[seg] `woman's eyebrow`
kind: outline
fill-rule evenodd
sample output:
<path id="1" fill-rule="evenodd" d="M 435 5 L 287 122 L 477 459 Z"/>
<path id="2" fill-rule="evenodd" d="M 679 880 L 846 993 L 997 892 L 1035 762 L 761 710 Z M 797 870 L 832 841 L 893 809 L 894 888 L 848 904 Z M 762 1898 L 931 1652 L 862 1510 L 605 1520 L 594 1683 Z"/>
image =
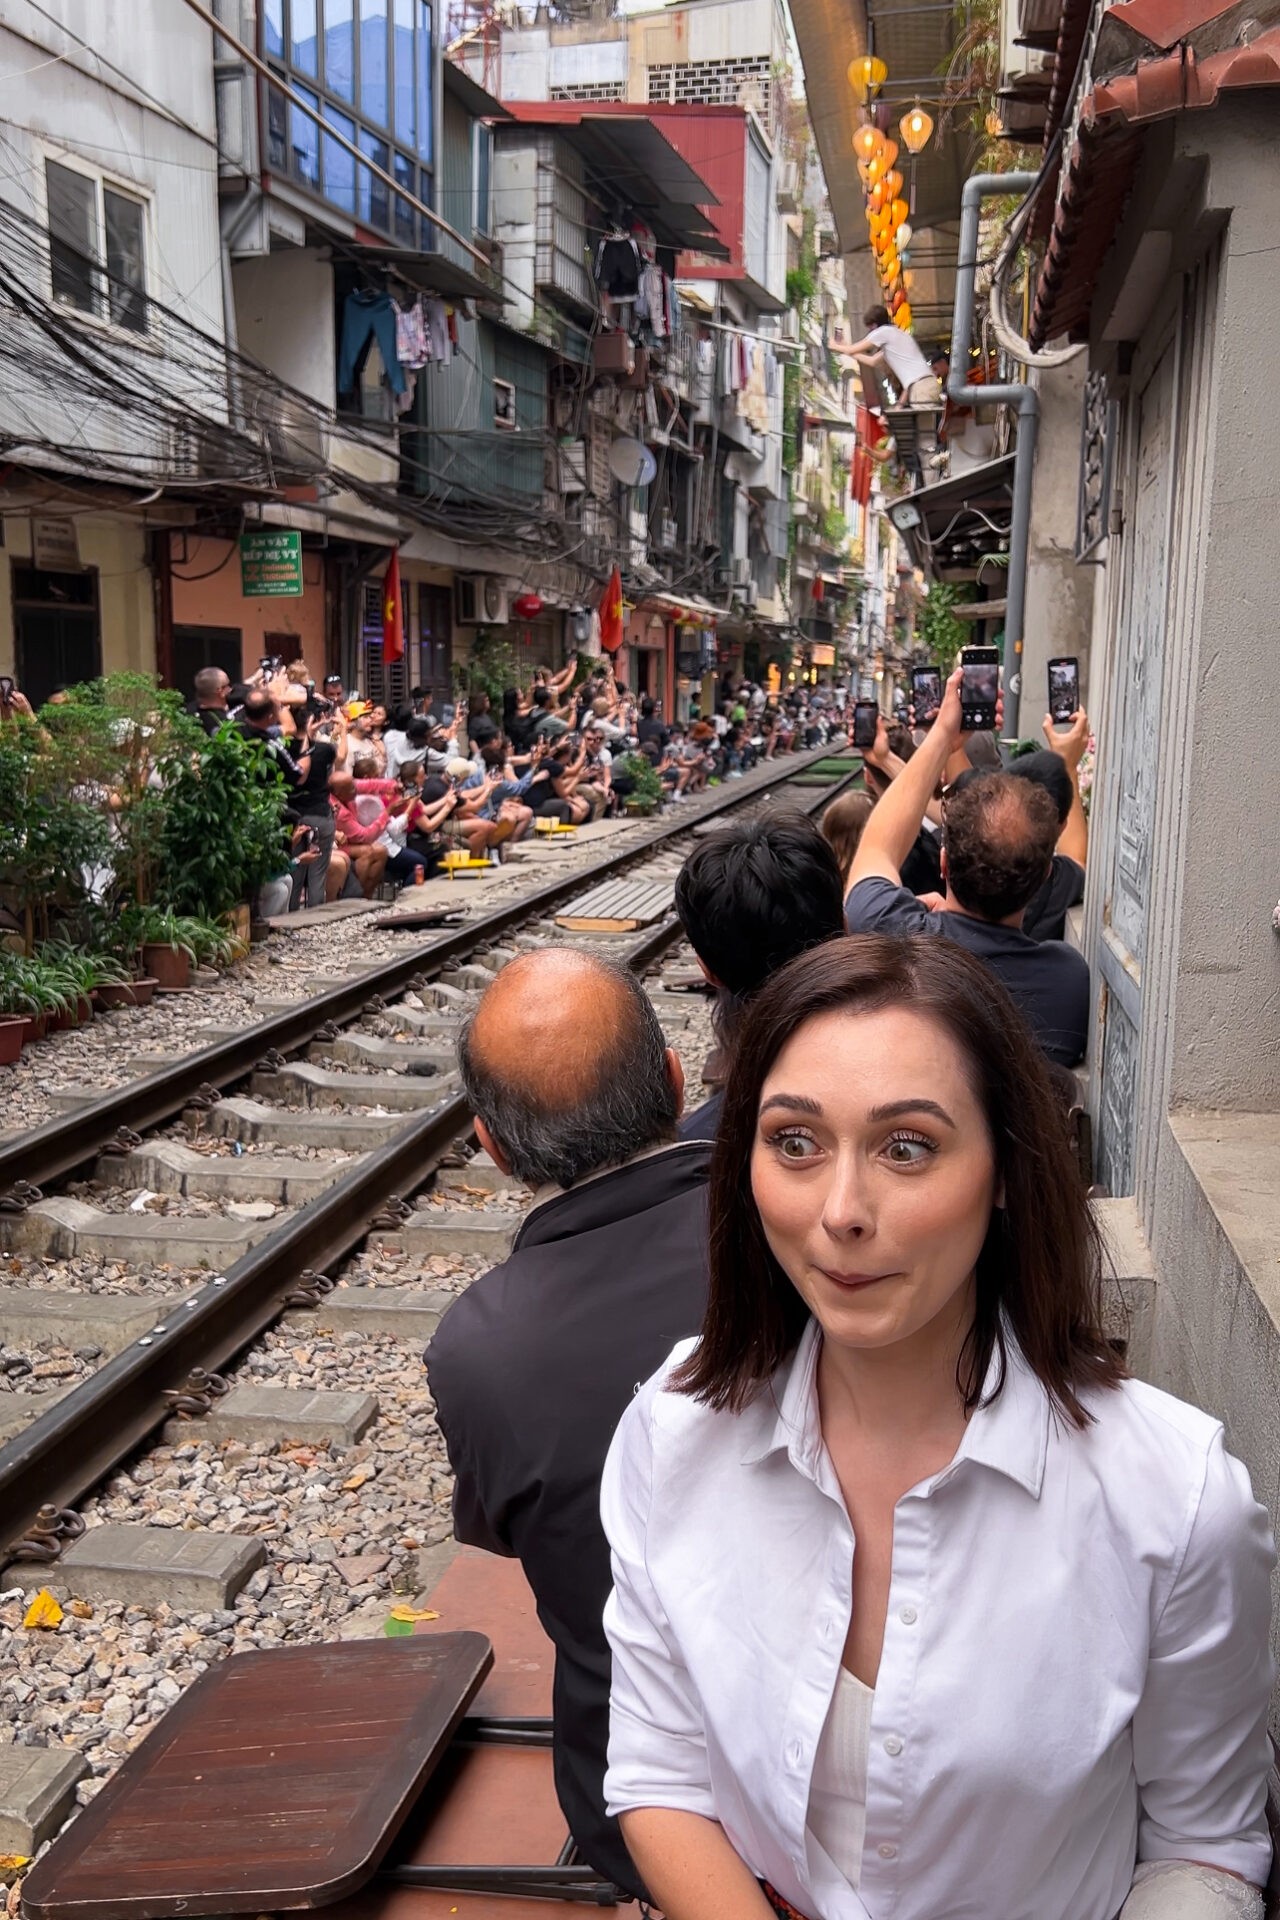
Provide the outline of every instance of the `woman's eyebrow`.
<path id="1" fill-rule="evenodd" d="M 877 1123 L 901 1117 L 914 1112 L 925 1112 L 933 1115 L 955 1130 L 956 1123 L 943 1107 L 933 1100 L 923 1097 L 903 1099 L 869 1109 L 868 1122 Z"/>
<path id="2" fill-rule="evenodd" d="M 821 1105 L 810 1097 L 780 1093 L 771 1096 L 761 1104 L 759 1111 L 761 1116 L 772 1109 L 780 1107 L 803 1112 L 816 1116 L 821 1116 L 823 1112 Z"/>

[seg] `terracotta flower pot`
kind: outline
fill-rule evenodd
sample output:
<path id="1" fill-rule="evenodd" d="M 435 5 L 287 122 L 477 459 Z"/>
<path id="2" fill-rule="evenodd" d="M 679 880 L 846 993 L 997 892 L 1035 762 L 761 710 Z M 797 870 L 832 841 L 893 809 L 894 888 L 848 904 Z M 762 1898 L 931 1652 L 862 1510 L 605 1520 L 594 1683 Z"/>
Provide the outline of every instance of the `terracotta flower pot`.
<path id="1" fill-rule="evenodd" d="M 134 985 L 128 981 L 118 983 L 105 983 L 99 986 L 96 991 L 99 1007 L 104 1010 L 113 1010 L 133 1006 L 135 1002 Z"/>
<path id="2" fill-rule="evenodd" d="M 164 992 L 185 990 L 190 984 L 191 965 L 189 956 L 184 950 L 165 943 L 145 943 L 142 949 L 143 964 L 148 975 L 155 979 L 159 991 Z"/>
<path id="3" fill-rule="evenodd" d="M 62 1009 L 50 1016 L 47 1030 L 51 1032 L 63 1032 L 71 1030 L 79 1026 L 80 1020 L 78 1007 Z"/>
<path id="4" fill-rule="evenodd" d="M 23 1031 L 23 1046 L 33 1044 L 44 1039 L 47 1031 L 47 1015 L 39 1016 L 21 1016 Z"/>
<path id="5" fill-rule="evenodd" d="M 25 1022 L 23 1016 L 14 1015 L 10 1016 L 0 1015 L 0 1064 L 12 1064 L 17 1061 L 22 1051 Z"/>
<path id="6" fill-rule="evenodd" d="M 149 1005 L 157 988 L 158 982 L 153 976 L 145 976 L 131 982 L 129 990 L 132 995 L 132 1004 L 141 1007 Z"/>

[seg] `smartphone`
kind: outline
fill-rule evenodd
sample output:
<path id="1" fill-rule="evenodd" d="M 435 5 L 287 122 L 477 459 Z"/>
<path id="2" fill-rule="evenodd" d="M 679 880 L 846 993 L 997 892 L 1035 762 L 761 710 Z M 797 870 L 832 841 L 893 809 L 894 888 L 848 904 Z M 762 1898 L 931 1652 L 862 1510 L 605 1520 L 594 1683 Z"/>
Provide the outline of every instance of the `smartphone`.
<path id="1" fill-rule="evenodd" d="M 1079 665 L 1077 657 L 1057 657 L 1048 661 L 1048 701 L 1051 720 L 1056 727 L 1068 727 L 1080 704 L 1079 677 Z"/>
<path id="2" fill-rule="evenodd" d="M 986 731 L 995 728 L 999 683 L 999 650 L 993 646 L 974 646 L 962 650 L 960 695 L 962 715 L 962 731 Z"/>
<path id="3" fill-rule="evenodd" d="M 943 690 L 941 672 L 934 668 L 913 668 L 911 676 L 912 684 L 912 699 L 916 727 L 929 728 L 936 719 L 941 706 Z"/>
<path id="4" fill-rule="evenodd" d="M 273 660 L 271 656 L 260 657 L 259 669 L 261 673 L 269 676 L 273 669 Z"/>
<path id="5" fill-rule="evenodd" d="M 853 746 L 865 751 L 875 745 L 879 709 L 875 702 L 860 701 L 855 704 L 853 730 Z"/>
<path id="6" fill-rule="evenodd" d="M 9 675 L 0 675 L 0 703 L 7 705 L 11 702 L 15 687 L 15 680 Z"/>
<path id="7" fill-rule="evenodd" d="M 300 853 L 311 850 L 314 846 L 316 837 L 314 829 L 304 826 L 298 838 L 294 851 Z"/>

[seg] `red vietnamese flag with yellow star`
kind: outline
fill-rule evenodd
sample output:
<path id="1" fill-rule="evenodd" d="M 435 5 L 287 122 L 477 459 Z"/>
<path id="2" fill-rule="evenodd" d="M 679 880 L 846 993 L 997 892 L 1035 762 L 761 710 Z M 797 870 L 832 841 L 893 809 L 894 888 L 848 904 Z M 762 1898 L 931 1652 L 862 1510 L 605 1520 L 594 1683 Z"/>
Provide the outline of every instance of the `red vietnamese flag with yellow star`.
<path id="1" fill-rule="evenodd" d="M 599 607 L 600 633 L 601 647 L 605 652 L 616 653 L 623 643 L 624 631 L 623 604 L 620 570 L 615 564 L 604 590 Z"/>
<path id="2" fill-rule="evenodd" d="M 383 601 L 382 646 L 383 664 L 390 664 L 402 660 L 404 655 L 404 619 L 398 553 L 396 548 L 390 557 L 384 580 Z"/>

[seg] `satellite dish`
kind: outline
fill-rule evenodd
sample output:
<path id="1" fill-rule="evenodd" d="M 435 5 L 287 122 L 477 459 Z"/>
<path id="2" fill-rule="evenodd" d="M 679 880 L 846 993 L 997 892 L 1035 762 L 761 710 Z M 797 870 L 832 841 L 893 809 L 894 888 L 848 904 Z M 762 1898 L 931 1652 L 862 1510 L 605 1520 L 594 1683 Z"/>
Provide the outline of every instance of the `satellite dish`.
<path id="1" fill-rule="evenodd" d="M 622 484 L 631 487 L 648 485 L 656 476 L 657 464 L 651 450 L 636 438 L 622 437 L 614 440 L 610 448 L 608 462 L 613 477 Z"/>

